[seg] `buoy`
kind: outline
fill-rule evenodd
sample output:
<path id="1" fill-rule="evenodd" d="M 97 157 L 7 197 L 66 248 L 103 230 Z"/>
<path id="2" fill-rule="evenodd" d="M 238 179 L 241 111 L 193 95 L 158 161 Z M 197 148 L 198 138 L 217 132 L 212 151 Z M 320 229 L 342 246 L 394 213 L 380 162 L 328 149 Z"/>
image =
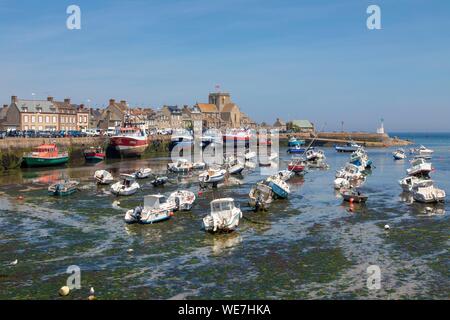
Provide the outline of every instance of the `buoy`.
<path id="1" fill-rule="evenodd" d="M 390 227 L 387 223 L 384 227 L 385 230 L 389 230 L 390 228 Z"/>
<path id="2" fill-rule="evenodd" d="M 134 251 L 134 250 L 130 248 L 130 249 L 127 250 L 128 253 L 133 253 Z"/>
<path id="3" fill-rule="evenodd" d="M 9 264 L 12 265 L 17 265 L 18 263 L 18 259 L 17 259 L 13 261 Z"/>
<path id="4" fill-rule="evenodd" d="M 65 296 L 69 295 L 70 291 L 70 288 L 68 286 L 64 286 L 60 288 L 58 292 L 60 296 Z"/>
<path id="5" fill-rule="evenodd" d="M 92 294 L 92 297 L 95 293 L 95 291 L 93 287 L 91 287 L 89 292 L 91 296 Z"/>

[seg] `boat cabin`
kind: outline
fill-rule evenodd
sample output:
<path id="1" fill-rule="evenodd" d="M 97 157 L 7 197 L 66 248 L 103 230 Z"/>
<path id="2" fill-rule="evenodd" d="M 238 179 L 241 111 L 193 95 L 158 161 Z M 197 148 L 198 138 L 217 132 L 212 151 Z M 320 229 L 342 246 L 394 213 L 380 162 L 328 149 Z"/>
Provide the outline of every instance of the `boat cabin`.
<path id="1" fill-rule="evenodd" d="M 58 149 L 56 145 L 54 144 L 43 144 L 45 145 L 41 145 L 35 148 L 33 152 L 33 155 L 38 155 L 42 157 L 53 157 L 58 156 Z"/>
<path id="2" fill-rule="evenodd" d="M 131 136 L 142 137 L 146 136 L 145 132 L 142 130 L 138 128 L 134 127 L 125 127 L 120 129 L 120 135 L 123 136 Z"/>
<path id="3" fill-rule="evenodd" d="M 211 203 L 211 213 L 219 213 L 227 211 L 231 211 L 230 212 L 235 208 L 234 199 L 230 198 L 223 198 L 221 199 L 213 200 Z"/>
<path id="4" fill-rule="evenodd" d="M 167 200 L 165 196 L 163 195 L 148 195 L 144 197 L 144 209 L 159 209 L 162 205 L 167 203 Z"/>

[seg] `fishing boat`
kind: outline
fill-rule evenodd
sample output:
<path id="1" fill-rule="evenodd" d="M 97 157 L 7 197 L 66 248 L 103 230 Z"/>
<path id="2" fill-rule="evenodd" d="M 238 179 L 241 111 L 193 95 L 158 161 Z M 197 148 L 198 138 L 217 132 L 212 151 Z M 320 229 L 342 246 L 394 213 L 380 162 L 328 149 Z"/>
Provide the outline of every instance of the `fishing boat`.
<path id="1" fill-rule="evenodd" d="M 134 175 L 136 179 L 144 179 L 150 177 L 151 173 L 152 175 L 152 170 L 149 168 L 141 168 L 135 172 Z"/>
<path id="2" fill-rule="evenodd" d="M 393 152 L 393 156 L 395 160 L 402 160 L 406 158 L 407 157 L 404 149 L 401 148 Z"/>
<path id="3" fill-rule="evenodd" d="M 427 175 L 433 170 L 432 165 L 432 164 L 421 158 L 416 158 L 418 159 L 413 159 L 411 162 L 411 167 L 407 169 L 407 174 L 411 176 L 416 175 Z"/>
<path id="4" fill-rule="evenodd" d="M 140 185 L 136 182 L 135 177 L 134 175 L 124 174 L 122 174 L 121 177 L 122 180 L 116 183 L 111 186 L 111 192 L 116 195 L 121 196 L 128 196 L 133 194 L 137 192 L 138 189 L 140 189 Z"/>
<path id="5" fill-rule="evenodd" d="M 190 191 L 186 190 L 178 190 L 178 191 L 171 193 L 167 200 L 168 202 L 172 202 L 175 203 L 175 210 L 180 211 L 189 211 L 191 210 L 196 199 L 196 197 L 194 193 Z"/>
<path id="6" fill-rule="evenodd" d="M 97 182 L 97 184 L 103 185 L 107 185 L 113 182 L 114 180 L 112 174 L 105 170 L 98 170 L 94 172 L 94 177 Z"/>
<path id="7" fill-rule="evenodd" d="M 347 153 L 354 152 L 360 148 L 361 146 L 353 142 L 349 142 L 343 145 L 335 145 L 335 150 L 338 152 L 343 152 Z"/>
<path id="8" fill-rule="evenodd" d="M 193 168 L 193 164 L 187 160 L 185 159 L 178 159 L 176 162 L 170 163 L 167 166 L 169 171 L 176 173 L 185 173 L 190 172 Z"/>
<path id="9" fill-rule="evenodd" d="M 363 203 L 367 201 L 368 197 L 368 196 L 364 194 L 359 191 L 351 189 L 343 189 L 345 190 L 341 190 L 341 194 L 344 200 L 345 201 L 353 203 L 353 202 L 358 203 Z"/>
<path id="10" fill-rule="evenodd" d="M 235 206 L 234 199 L 232 198 L 224 198 L 220 199 L 217 199 L 211 202 L 211 210 L 210 214 L 203 218 L 203 227 L 205 231 L 213 233 L 218 232 L 231 232 L 235 230 L 239 224 L 239 222 L 242 217 L 242 212 L 239 208 Z"/>
<path id="11" fill-rule="evenodd" d="M 155 176 L 151 183 L 154 187 L 163 186 L 167 183 L 168 179 L 168 177 L 164 176 Z"/>
<path id="12" fill-rule="evenodd" d="M 433 181 L 429 180 L 428 181 L 415 185 L 412 189 L 412 194 L 415 201 L 423 203 L 431 203 L 444 202 L 446 196 L 445 191 L 434 186 Z"/>
<path id="13" fill-rule="evenodd" d="M 280 198 L 285 199 L 289 196 L 290 192 L 290 188 L 288 184 L 277 175 L 275 175 L 266 179 L 267 183 L 268 183 L 269 187 L 271 187 L 274 194 L 276 198 Z"/>
<path id="14" fill-rule="evenodd" d="M 89 162 L 99 162 L 104 160 L 106 156 L 105 151 L 100 147 L 91 147 L 89 148 L 84 150 L 83 153 L 86 161 Z"/>
<path id="15" fill-rule="evenodd" d="M 288 142 L 288 147 L 290 147 L 301 146 L 305 144 L 305 141 L 304 140 L 300 140 L 294 137 L 291 137 Z"/>
<path id="16" fill-rule="evenodd" d="M 401 187 L 402 187 L 403 191 L 407 192 L 411 192 L 413 188 L 417 185 L 425 182 L 431 180 L 429 179 L 424 179 L 414 176 L 408 176 L 398 181 Z"/>
<path id="17" fill-rule="evenodd" d="M 245 165 L 240 161 L 236 158 L 235 158 L 231 161 L 226 163 L 225 167 L 229 174 L 233 175 L 237 175 L 243 173 L 241 172 L 245 169 Z"/>
<path id="18" fill-rule="evenodd" d="M 143 207 L 139 206 L 134 209 L 128 210 L 125 215 L 125 222 L 130 224 L 134 223 L 147 224 L 151 224 L 161 222 L 169 219 L 173 216 L 173 212 L 175 209 L 175 202 L 168 202 L 164 195 L 157 195 L 148 195 L 144 197 L 144 203 Z"/>
<path id="19" fill-rule="evenodd" d="M 78 181 L 66 180 L 62 180 L 58 182 L 53 184 L 48 187 L 48 193 L 49 195 L 58 196 L 66 196 L 71 194 L 77 191 L 77 187 L 80 183 Z"/>
<path id="20" fill-rule="evenodd" d="M 302 173 L 304 171 L 306 167 L 306 162 L 302 159 L 292 159 L 292 160 L 288 165 L 288 170 L 298 174 Z"/>
<path id="21" fill-rule="evenodd" d="M 124 156 L 139 156 L 143 154 L 148 146 L 148 138 L 145 130 L 142 130 L 136 127 L 128 126 L 124 126 L 126 127 L 120 128 L 119 133 L 111 137 L 109 144 Z"/>
<path id="22" fill-rule="evenodd" d="M 292 147 L 287 150 L 288 153 L 293 154 L 301 154 L 305 152 L 306 150 L 306 148 L 302 147 L 299 145 Z"/>
<path id="23" fill-rule="evenodd" d="M 31 167 L 37 167 L 52 166 L 61 165 L 67 163 L 69 159 L 69 156 L 67 152 L 59 152 L 56 144 L 42 144 L 34 149 L 31 153 L 23 154 L 23 162 L 26 166 Z"/>
<path id="24" fill-rule="evenodd" d="M 225 174 L 228 172 L 224 169 L 218 168 L 210 168 L 199 175 L 199 182 L 203 184 L 207 184 L 211 183 L 212 184 L 216 184 L 223 181 L 225 178 Z"/>
<path id="25" fill-rule="evenodd" d="M 258 182 L 251 190 L 249 194 L 249 205 L 256 211 L 267 211 L 269 207 L 273 201 L 273 193 L 272 188 L 263 182 Z"/>

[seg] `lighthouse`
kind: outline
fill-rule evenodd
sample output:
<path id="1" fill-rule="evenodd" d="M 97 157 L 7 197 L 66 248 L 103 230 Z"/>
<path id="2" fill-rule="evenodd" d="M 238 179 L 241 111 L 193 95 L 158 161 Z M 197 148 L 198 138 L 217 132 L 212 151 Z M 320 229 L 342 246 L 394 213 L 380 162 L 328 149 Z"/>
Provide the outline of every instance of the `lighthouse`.
<path id="1" fill-rule="evenodd" d="M 377 133 L 380 134 L 385 134 L 384 124 L 384 120 L 382 117 L 381 121 L 381 125 L 380 128 L 377 129 Z"/>

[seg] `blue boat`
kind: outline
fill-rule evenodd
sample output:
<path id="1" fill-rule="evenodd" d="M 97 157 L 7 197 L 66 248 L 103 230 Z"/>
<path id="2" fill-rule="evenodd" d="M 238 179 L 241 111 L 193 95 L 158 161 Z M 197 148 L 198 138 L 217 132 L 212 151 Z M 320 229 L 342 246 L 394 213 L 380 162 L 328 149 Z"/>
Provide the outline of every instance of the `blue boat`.
<path id="1" fill-rule="evenodd" d="M 305 147 L 300 147 L 299 145 L 288 149 L 287 152 L 292 154 L 299 153 L 303 153 L 307 150 L 306 149 Z"/>
<path id="2" fill-rule="evenodd" d="M 289 197 L 288 196 L 290 192 L 289 186 L 282 180 L 277 177 L 271 177 L 267 179 L 268 185 L 272 190 L 275 195 L 279 198 L 285 199 Z"/>
<path id="3" fill-rule="evenodd" d="M 335 147 L 336 151 L 341 152 L 348 152 L 348 153 L 357 151 L 361 146 L 355 143 L 350 142 L 344 145 L 335 145 Z"/>
<path id="4" fill-rule="evenodd" d="M 288 147 L 292 147 L 301 146 L 305 144 L 305 141 L 303 140 L 298 140 L 294 137 L 290 139 L 288 143 Z"/>

